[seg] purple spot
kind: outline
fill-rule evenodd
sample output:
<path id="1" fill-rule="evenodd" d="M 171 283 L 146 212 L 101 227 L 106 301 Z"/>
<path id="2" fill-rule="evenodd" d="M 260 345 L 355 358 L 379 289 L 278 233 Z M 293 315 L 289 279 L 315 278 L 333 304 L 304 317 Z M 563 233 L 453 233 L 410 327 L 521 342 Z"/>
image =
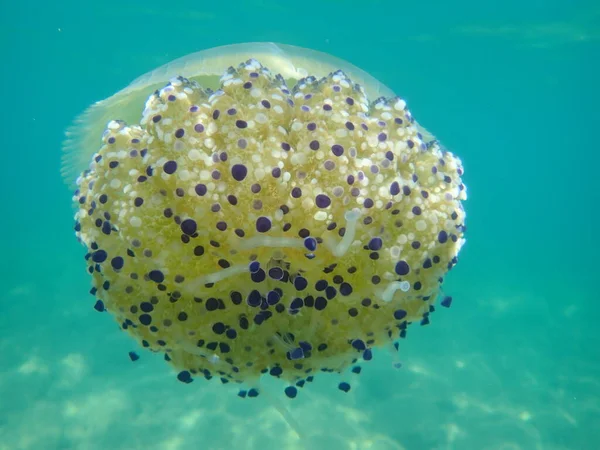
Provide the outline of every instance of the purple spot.
<path id="1" fill-rule="evenodd" d="M 182 138 L 184 135 L 184 129 L 180 129 L 182 128 L 176 130 L 175 135 L 176 138 Z"/>
<path id="2" fill-rule="evenodd" d="M 349 283 L 343 282 L 340 286 L 340 294 L 343 296 L 347 296 L 351 294 L 353 290 L 351 285 Z"/>
<path id="3" fill-rule="evenodd" d="M 407 315 L 407 312 L 404 310 L 400 309 L 395 311 L 394 311 L 393 315 L 396 320 L 400 320 L 404 319 Z"/>
<path id="4" fill-rule="evenodd" d="M 240 164 L 236 164 L 232 166 L 231 171 L 233 178 L 237 181 L 241 181 L 245 179 L 247 175 L 247 170 L 246 166 Z"/>
<path id="5" fill-rule="evenodd" d="M 194 126 L 194 130 L 199 133 L 203 132 L 205 128 L 204 128 L 203 124 L 199 123 Z"/>
<path id="6" fill-rule="evenodd" d="M 273 267 L 268 270 L 268 273 L 269 277 L 275 280 L 280 280 L 282 279 L 284 274 L 282 269 L 279 267 Z"/>
<path id="7" fill-rule="evenodd" d="M 268 305 L 272 306 L 276 304 L 280 301 L 280 296 L 278 292 L 274 291 L 270 291 L 267 293 L 266 300 Z"/>
<path id="8" fill-rule="evenodd" d="M 260 263 L 258 261 L 254 261 L 249 264 L 249 269 L 250 273 L 256 273 L 259 271 L 260 267 Z"/>
<path id="9" fill-rule="evenodd" d="M 294 287 L 299 291 L 305 290 L 308 285 L 308 283 L 307 279 L 301 276 L 297 276 L 294 280 Z M 302 302 L 300 305 L 296 305 L 296 307 L 292 306 L 292 308 L 297 309 L 302 306 Z"/>
<path id="10" fill-rule="evenodd" d="M 256 221 L 256 230 L 261 233 L 264 233 L 270 230 L 272 225 L 270 219 L 266 218 L 268 217 L 260 216 Z"/>
<path id="11" fill-rule="evenodd" d="M 376 238 L 372 238 L 369 243 L 368 246 L 370 250 L 375 251 L 380 250 L 382 247 L 382 239 L 378 237 L 374 237 Z"/>
<path id="12" fill-rule="evenodd" d="M 403 260 L 402 260 L 397 263 L 395 267 L 395 271 L 398 275 L 402 276 L 406 275 L 410 272 L 410 268 L 407 262 Z"/>
<path id="13" fill-rule="evenodd" d="M 236 120 L 236 126 L 241 129 L 247 128 L 247 122 L 242 120 Z"/>
<path id="14" fill-rule="evenodd" d="M 169 174 L 173 174 L 177 169 L 177 164 L 176 162 L 171 160 L 172 161 L 167 161 L 163 166 L 165 173 Z"/>
<path id="15" fill-rule="evenodd" d="M 364 341 L 363 341 L 359 339 L 354 339 L 351 344 L 354 349 L 361 351 L 366 349 L 366 345 L 365 345 Z"/>
<path id="16" fill-rule="evenodd" d="M 304 239 L 304 247 L 310 251 L 315 251 L 317 247 L 317 243 L 316 239 L 309 236 Z"/>
<path id="17" fill-rule="evenodd" d="M 107 255 L 106 251 L 102 250 L 96 250 L 92 255 L 92 261 L 97 263 L 101 263 L 105 261 L 107 257 Z"/>
<path id="18" fill-rule="evenodd" d="M 287 355 L 288 359 L 293 360 L 303 359 L 304 357 L 304 353 L 303 348 L 299 347 L 287 352 Z"/>
<path id="19" fill-rule="evenodd" d="M 341 145 L 337 144 L 334 144 L 331 148 L 333 154 L 338 157 L 342 156 L 343 152 L 344 154 L 344 149 Z"/>
<path id="20" fill-rule="evenodd" d="M 331 202 L 330 198 L 326 195 L 322 194 L 320 194 L 316 196 L 316 205 L 320 208 L 326 208 L 330 206 Z"/>
<path id="21" fill-rule="evenodd" d="M 157 283 L 161 283 L 163 282 L 165 278 L 163 273 L 159 270 L 151 270 L 148 275 L 149 279 Z"/>
<path id="22" fill-rule="evenodd" d="M 320 146 L 319 142 L 316 140 L 314 140 L 310 142 L 309 147 L 313 150 L 318 150 Z"/>
<path id="23" fill-rule="evenodd" d="M 206 185 L 202 184 L 197 184 L 195 187 L 195 191 L 197 195 L 202 196 L 203 196 L 207 193 L 207 189 Z"/>
<path id="24" fill-rule="evenodd" d="M 441 230 L 438 235 L 438 241 L 443 244 L 444 243 L 446 243 L 448 239 L 448 235 L 446 231 L 445 230 Z"/>
<path id="25" fill-rule="evenodd" d="M 124 265 L 124 260 L 122 257 L 118 256 L 116 257 L 114 257 L 111 261 L 111 266 L 116 270 L 120 270 Z"/>
<path id="26" fill-rule="evenodd" d="M 193 235 L 196 231 L 197 230 L 197 226 L 196 222 L 192 219 L 187 219 L 182 222 L 180 226 L 183 233 L 189 236 Z"/>
<path id="27" fill-rule="evenodd" d="M 345 382 L 340 382 L 338 386 L 338 388 L 342 391 L 346 393 L 350 391 L 351 387 L 349 383 Z"/>
<path id="28" fill-rule="evenodd" d="M 260 292 L 256 290 L 252 290 L 248 296 L 246 300 L 247 304 L 252 307 L 257 307 L 260 305 L 261 301 L 261 297 Z"/>

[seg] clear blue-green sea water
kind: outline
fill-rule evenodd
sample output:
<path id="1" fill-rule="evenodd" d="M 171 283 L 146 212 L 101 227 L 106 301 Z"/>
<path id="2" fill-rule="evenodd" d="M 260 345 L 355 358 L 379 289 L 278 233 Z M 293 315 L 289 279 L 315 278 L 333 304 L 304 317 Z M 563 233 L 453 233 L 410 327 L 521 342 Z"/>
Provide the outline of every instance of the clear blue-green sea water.
<path id="1" fill-rule="evenodd" d="M 390 0 L 290 2 L 272 0 L 71 2 L 0 2 L 1 169 L 0 278 L 0 449 L 272 449 L 453 449 L 593 450 L 600 448 L 600 298 L 598 291 L 599 154 L 596 133 L 599 121 L 600 4 L 592 1 L 400 2 Z M 71 193 L 60 176 L 61 144 L 66 126 L 88 105 L 109 96 L 140 75 L 179 56 L 218 45 L 253 41 L 273 41 L 321 50 L 347 60 L 369 72 L 405 98 L 415 117 L 463 160 L 468 191 L 466 244 L 443 289 L 455 299 L 451 308 L 436 311 L 427 327 L 413 326 L 397 352 L 403 368 L 395 371 L 389 351 L 379 350 L 346 394 L 337 389 L 337 376 L 322 374 L 293 401 L 281 396 L 279 384 L 268 388 L 287 407 L 305 433 L 300 441 L 266 398 L 239 400 L 233 388 L 202 380 L 184 386 L 160 357 L 140 350 L 108 315 L 95 313 L 82 248 L 74 238 Z M 133 364 L 126 353 L 138 351 L 141 359 Z"/>

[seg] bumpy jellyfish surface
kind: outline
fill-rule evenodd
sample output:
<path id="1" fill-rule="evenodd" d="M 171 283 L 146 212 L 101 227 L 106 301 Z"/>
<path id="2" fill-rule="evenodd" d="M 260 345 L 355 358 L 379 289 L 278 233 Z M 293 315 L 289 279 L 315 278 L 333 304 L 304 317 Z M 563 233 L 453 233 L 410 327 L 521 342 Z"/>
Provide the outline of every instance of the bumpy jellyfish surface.
<path id="1" fill-rule="evenodd" d="M 441 282 L 455 263 L 463 241 L 465 214 L 461 203 L 466 197 L 461 162 L 415 122 L 405 102 L 371 77 L 348 63 L 303 49 L 272 44 L 247 44 L 204 51 L 157 69 L 110 98 L 91 107 L 70 132 L 64 168 L 67 174 L 87 166 L 77 177 L 75 228 L 77 237 L 87 247 L 86 259 L 98 311 L 107 310 L 144 348 L 164 354 L 183 382 L 212 377 L 252 387 L 264 373 L 285 380 L 287 397 L 296 397 L 296 388 L 319 372 L 342 372 L 357 361 L 372 359 L 372 348 L 392 345 L 413 321 L 426 324 L 437 300 L 448 307 L 450 298 L 442 299 Z M 348 383 L 339 383 L 340 390 L 350 390 Z"/>

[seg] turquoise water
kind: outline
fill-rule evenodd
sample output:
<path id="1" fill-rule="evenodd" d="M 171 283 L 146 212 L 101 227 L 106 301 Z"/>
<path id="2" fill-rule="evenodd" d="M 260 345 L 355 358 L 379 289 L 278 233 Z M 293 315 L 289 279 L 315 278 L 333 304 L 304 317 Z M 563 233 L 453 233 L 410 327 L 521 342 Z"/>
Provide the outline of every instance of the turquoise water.
<path id="1" fill-rule="evenodd" d="M 300 441 L 265 399 L 241 401 L 230 387 L 199 381 L 189 386 L 178 383 L 172 370 L 157 357 L 143 352 L 108 316 L 95 313 L 82 252 L 73 235 L 71 195 L 59 174 L 62 135 L 72 118 L 93 102 L 105 98 L 155 66 L 195 51 L 234 42 L 273 41 L 314 48 L 348 60 L 375 76 L 405 98 L 415 117 L 464 160 L 469 197 L 467 204 L 467 243 L 444 287 L 455 299 L 452 308 L 434 313 L 430 326 L 413 328 L 399 350 L 402 368 L 394 371 L 388 351 L 378 351 L 345 395 L 336 388 L 338 378 L 323 374 L 293 402 L 282 399 L 307 435 L 308 448 L 354 449 L 600 449 L 600 342 L 596 319 L 600 311 L 596 281 L 598 204 L 597 168 L 600 158 L 593 132 L 598 121 L 600 32 L 600 7 L 593 2 L 504 2 L 499 5 L 465 2 L 331 1 L 288 3 L 266 0 L 205 5 L 201 2 L 48 3 L 0 3 L 0 47 L 3 57 L 0 79 L 4 88 L 2 115 L 3 170 L 0 179 L 4 213 L 0 228 L 0 449 L 68 449 L 299 448 Z M 133 365 L 126 354 L 133 349 L 143 357 Z"/>

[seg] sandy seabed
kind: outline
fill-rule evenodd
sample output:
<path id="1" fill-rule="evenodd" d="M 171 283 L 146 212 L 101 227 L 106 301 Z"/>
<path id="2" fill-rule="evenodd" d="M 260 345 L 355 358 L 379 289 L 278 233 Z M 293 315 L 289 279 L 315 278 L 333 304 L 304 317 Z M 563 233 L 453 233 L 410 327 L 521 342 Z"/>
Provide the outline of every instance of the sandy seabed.
<path id="1" fill-rule="evenodd" d="M 458 328 L 451 323 L 464 311 L 435 312 L 430 326 L 412 328 L 400 348 L 401 370 L 392 369 L 393 355 L 383 350 L 377 351 L 373 361 L 363 365 L 363 373 L 338 375 L 319 374 L 292 401 L 283 395 L 283 385 L 274 380 L 266 383 L 264 389 L 289 409 L 305 435 L 301 441 L 264 395 L 256 399 L 241 399 L 236 396 L 237 387 L 198 379 L 186 386 L 176 380 L 174 371 L 161 361 L 161 357 L 136 348 L 133 342 L 107 315 L 97 316 L 86 308 L 68 312 L 51 307 L 44 318 L 26 316 L 40 294 L 35 285 L 11 287 L 1 295 L 0 306 L 4 316 L 0 338 L 0 450 L 109 449 L 299 449 L 355 450 L 444 449 L 534 450 L 597 449 L 600 442 L 600 368 L 595 360 L 579 356 L 544 340 L 554 324 L 544 310 L 523 309 L 523 304 L 536 304 L 524 294 L 490 298 L 475 302 Z M 539 318 L 526 335 L 513 325 L 517 316 L 521 322 L 529 313 Z M 565 305 L 561 320 L 574 321 L 581 312 L 573 305 Z M 563 342 L 575 342 L 583 337 L 563 325 Z M 342 378 L 353 387 L 347 395 L 335 387 Z M 141 359 L 131 363 L 126 352 L 136 349 Z"/>

